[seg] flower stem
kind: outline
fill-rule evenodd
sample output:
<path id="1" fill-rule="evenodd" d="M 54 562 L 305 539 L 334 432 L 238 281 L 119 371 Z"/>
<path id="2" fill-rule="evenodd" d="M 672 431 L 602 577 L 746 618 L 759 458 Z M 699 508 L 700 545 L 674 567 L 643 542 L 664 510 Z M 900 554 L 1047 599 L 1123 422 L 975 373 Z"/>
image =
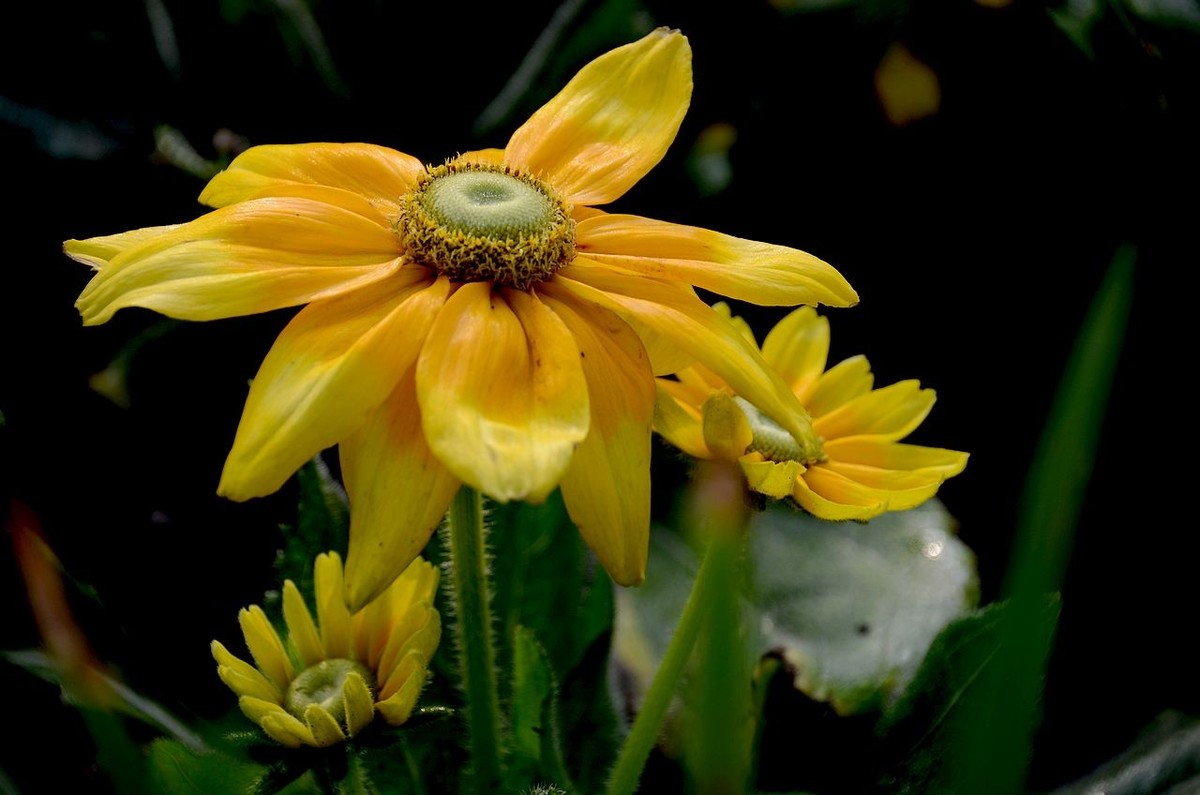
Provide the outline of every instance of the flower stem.
<path id="1" fill-rule="evenodd" d="M 728 511 L 715 511 L 708 522 L 709 538 L 701 565 L 682 614 L 632 727 L 621 749 L 606 789 L 607 795 L 629 795 L 635 791 L 671 701 L 678 687 L 702 626 L 723 584 L 727 580 L 723 558 L 736 552 L 736 543 L 726 527 L 712 526 L 728 524 Z"/>
<path id="2" fill-rule="evenodd" d="M 459 651 L 462 683 L 465 691 L 469 746 L 477 792 L 495 791 L 501 780 L 500 728 L 494 652 L 491 633 L 492 621 L 485 549 L 485 532 L 481 495 L 464 484 L 452 501 L 449 512 L 450 549 L 454 576 L 455 630 Z"/>

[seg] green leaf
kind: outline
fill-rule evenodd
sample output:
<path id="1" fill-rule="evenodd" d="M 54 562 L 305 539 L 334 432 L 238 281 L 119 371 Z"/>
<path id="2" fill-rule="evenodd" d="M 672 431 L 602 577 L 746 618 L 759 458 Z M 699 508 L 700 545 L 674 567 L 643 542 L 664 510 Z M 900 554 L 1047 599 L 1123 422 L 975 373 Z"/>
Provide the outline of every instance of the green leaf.
<path id="1" fill-rule="evenodd" d="M 513 636 L 513 671 L 511 717 L 511 734 L 514 758 L 510 763 L 510 790 L 514 791 L 531 782 L 569 785 L 569 778 L 565 772 L 557 721 L 557 688 L 544 650 L 531 631 L 518 625 Z"/>
<path id="2" fill-rule="evenodd" d="M 285 531 L 284 545 L 275 564 L 282 578 L 293 579 L 302 594 L 309 595 L 314 594 L 313 565 L 315 557 L 322 552 L 336 551 L 345 558 L 348 543 L 349 507 L 345 492 L 319 455 L 306 464 L 296 473 L 299 492 L 297 520 L 296 526 Z"/>
<path id="3" fill-rule="evenodd" d="M 178 742 L 166 739 L 157 739 L 149 745 L 147 759 L 149 791 L 187 795 L 210 795 L 214 793 L 254 793 L 267 771 L 267 767 L 229 755 L 212 751 L 197 754 Z"/>

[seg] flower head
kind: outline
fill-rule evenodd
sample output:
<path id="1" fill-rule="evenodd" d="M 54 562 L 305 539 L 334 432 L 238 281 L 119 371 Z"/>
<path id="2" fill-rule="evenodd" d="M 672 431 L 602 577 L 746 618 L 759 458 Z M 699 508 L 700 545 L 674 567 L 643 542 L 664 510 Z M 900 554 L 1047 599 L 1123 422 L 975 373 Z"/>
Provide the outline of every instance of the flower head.
<path id="1" fill-rule="evenodd" d="M 834 267 L 802 251 L 723 235 L 713 231 L 595 209 L 619 198 L 660 160 L 679 129 L 691 95 L 691 50 L 680 32 L 660 29 L 594 59 L 512 135 L 505 148 L 468 152 L 434 167 L 385 147 L 360 144 L 262 146 L 249 149 L 209 183 L 199 199 L 218 209 L 191 222 L 66 243 L 66 253 L 98 270 L 76 303 L 86 324 L 103 323 L 122 307 L 141 306 L 181 319 L 210 320 L 306 304 L 281 333 L 254 379 L 218 491 L 238 501 L 274 492 L 304 461 L 336 443 L 353 512 L 346 572 L 348 602 L 360 606 L 382 590 L 421 550 L 463 482 L 495 499 L 540 501 L 559 485 L 571 517 L 614 580 L 629 585 L 643 580 L 648 547 L 650 434 L 655 376 L 700 361 L 794 434 L 806 433 L 795 397 L 733 326 L 698 299 L 693 286 L 762 305 L 853 304 L 858 296 Z"/>
<path id="2" fill-rule="evenodd" d="M 680 371 L 676 380 L 659 378 L 655 429 L 681 450 L 700 459 L 738 460 L 751 489 L 774 498 L 792 497 L 803 509 L 822 519 L 868 519 L 884 512 L 913 508 L 934 495 L 944 480 L 963 471 L 968 453 L 901 443 L 930 413 L 936 394 L 912 379 L 876 389 L 867 359 L 855 355 L 826 370 L 830 336 L 828 320 L 805 306 L 785 317 L 768 334 L 761 349 L 764 359 L 788 384 L 811 419 L 812 433 L 806 438 L 795 437 L 744 398 L 719 375 L 699 364 Z M 751 341 L 754 335 L 741 318 L 731 318 Z M 730 310 L 722 304 L 715 307 L 727 315 Z"/>
<path id="3" fill-rule="evenodd" d="M 314 565 L 316 624 L 293 581 L 284 581 L 283 612 L 288 634 L 282 640 L 259 605 L 240 610 L 239 620 L 254 666 L 238 658 L 216 640 L 210 644 L 220 678 L 238 695 L 240 709 L 272 738 L 290 747 L 333 745 L 359 733 L 378 712 L 387 723 L 397 726 L 407 721 L 425 681 L 427 666 L 440 640 L 440 617 L 432 605 L 439 578 L 437 569 L 418 558 L 376 600 L 352 615 L 343 600 L 343 568 L 337 553 L 319 554 Z"/>

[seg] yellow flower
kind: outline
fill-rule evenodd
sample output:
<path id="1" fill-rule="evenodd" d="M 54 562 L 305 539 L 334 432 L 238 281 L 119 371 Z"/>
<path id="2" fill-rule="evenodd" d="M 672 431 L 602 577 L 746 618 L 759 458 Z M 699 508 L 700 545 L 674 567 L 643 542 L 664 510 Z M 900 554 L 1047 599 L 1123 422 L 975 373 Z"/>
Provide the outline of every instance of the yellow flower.
<path id="1" fill-rule="evenodd" d="M 802 251 L 597 208 L 618 199 L 661 159 L 680 126 L 691 95 L 691 52 L 679 32 L 661 29 L 593 60 L 510 137 L 506 148 L 469 152 L 435 167 L 391 149 L 365 144 L 262 146 L 248 150 L 209 183 L 199 199 L 217 210 L 188 223 L 66 243 L 66 253 L 98 270 L 76 303 L 87 325 L 106 322 L 121 307 L 141 306 L 181 319 L 208 320 L 307 304 L 282 332 L 255 377 L 218 491 L 236 501 L 269 494 L 316 453 L 337 443 L 353 514 L 346 574 L 349 605 L 360 606 L 385 587 L 421 551 L 462 482 L 497 500 L 542 500 L 559 485 L 571 517 L 614 580 L 624 585 L 642 582 L 648 548 L 650 434 L 655 376 L 699 360 L 795 433 L 806 433 L 795 398 L 749 343 L 696 296 L 693 286 L 761 305 L 855 304 L 857 294 L 832 266 Z"/>
<path id="2" fill-rule="evenodd" d="M 292 580 L 284 581 L 283 608 L 288 638 L 282 641 L 261 608 L 255 605 L 240 611 L 239 620 L 254 666 L 233 655 L 217 640 L 210 644 L 220 678 L 239 696 L 239 707 L 271 737 L 288 746 L 330 746 L 358 733 L 379 713 L 391 726 L 407 721 L 425 681 L 427 666 L 440 640 L 440 616 L 432 606 L 439 578 L 437 568 L 418 558 L 375 601 L 352 615 L 344 603 L 342 561 L 335 552 L 317 556 L 314 570 L 316 624 Z"/>
<path id="3" fill-rule="evenodd" d="M 884 512 L 910 509 L 933 497 L 944 480 L 963 471 L 969 454 L 952 450 L 900 443 L 919 426 L 934 405 L 935 393 L 912 379 L 874 390 L 869 362 L 862 356 L 851 357 L 826 370 L 830 336 L 828 320 L 805 306 L 786 317 L 769 332 L 761 348 L 764 359 L 787 382 L 811 418 L 812 434 L 807 438 L 795 437 L 745 399 L 718 374 L 699 364 L 680 371 L 675 381 L 660 377 L 655 425 L 660 434 L 682 450 L 696 458 L 738 460 L 751 489 L 774 498 L 792 497 L 803 509 L 824 520 L 868 519 Z M 753 334 L 741 318 L 732 318 L 749 340 Z M 721 303 L 714 308 L 728 315 L 729 309 Z"/>

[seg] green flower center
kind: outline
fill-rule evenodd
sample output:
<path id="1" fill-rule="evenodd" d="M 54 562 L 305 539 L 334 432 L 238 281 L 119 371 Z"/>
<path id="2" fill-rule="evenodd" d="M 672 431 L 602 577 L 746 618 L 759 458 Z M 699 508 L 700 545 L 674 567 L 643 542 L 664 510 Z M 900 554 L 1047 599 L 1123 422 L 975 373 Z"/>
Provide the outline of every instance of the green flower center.
<path id="1" fill-rule="evenodd" d="M 375 692 L 376 684 L 375 677 L 369 669 L 356 661 L 340 658 L 322 660 L 304 670 L 289 685 L 284 701 L 285 710 L 304 722 L 306 709 L 311 705 L 316 704 L 329 713 L 341 724 L 345 724 L 345 711 L 343 690 L 347 677 L 352 673 L 361 677 L 371 692 Z"/>
<path id="2" fill-rule="evenodd" d="M 814 435 L 804 447 L 798 443 L 792 434 L 743 398 L 734 395 L 734 400 L 745 414 L 752 432 L 752 440 L 746 451 L 760 453 L 766 459 L 777 462 L 797 461 L 807 466 L 822 462 L 827 458 L 822 449 L 819 438 Z"/>
<path id="3" fill-rule="evenodd" d="M 526 290 L 553 275 L 573 258 L 575 225 L 564 202 L 546 184 L 503 165 L 449 164 L 429 170 L 415 190 L 403 197 L 396 227 L 410 259 L 458 282 L 489 281 L 497 285 Z"/>

